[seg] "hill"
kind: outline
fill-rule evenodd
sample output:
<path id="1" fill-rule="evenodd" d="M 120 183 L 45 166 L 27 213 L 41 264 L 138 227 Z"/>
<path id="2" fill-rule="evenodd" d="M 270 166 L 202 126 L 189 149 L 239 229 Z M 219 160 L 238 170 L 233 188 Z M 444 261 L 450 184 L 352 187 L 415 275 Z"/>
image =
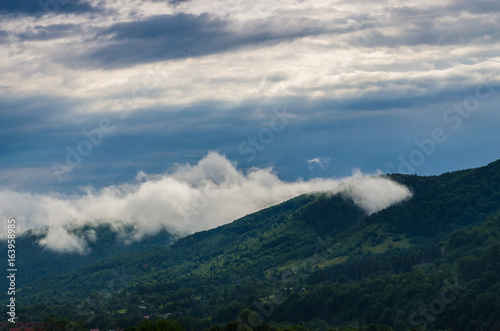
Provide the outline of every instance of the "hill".
<path id="1" fill-rule="evenodd" d="M 38 279 L 19 290 L 19 302 L 24 305 L 23 313 L 26 318 L 38 319 L 49 314 L 76 320 L 87 326 L 111 327 L 117 323 L 124 326 L 137 325 L 143 315 L 166 314 L 185 325 L 187 330 L 200 330 L 216 323 L 224 323 L 237 319 L 248 326 L 250 315 L 262 326 L 264 321 L 280 325 L 303 324 L 318 330 L 345 324 L 382 323 L 401 331 L 413 326 L 422 326 L 446 329 L 456 317 L 460 320 L 456 330 L 471 330 L 478 326 L 497 327 L 494 311 L 499 307 L 498 291 L 498 276 L 499 218 L 491 216 L 500 209 L 500 161 L 484 167 L 428 177 L 395 174 L 388 177 L 409 187 L 414 193 L 412 199 L 368 216 L 345 196 L 327 194 L 303 195 L 278 205 L 244 217 L 229 224 L 180 239 L 171 246 L 142 252 L 108 258 L 50 278 Z M 467 303 L 455 299 L 456 305 L 445 302 L 445 310 L 437 314 L 442 308 L 428 305 L 447 286 L 445 282 L 469 284 L 463 295 Z"/>
<path id="2" fill-rule="evenodd" d="M 29 272 L 21 272 L 16 282 L 18 286 L 22 286 L 28 283 L 44 277 L 50 278 L 56 275 L 76 269 L 81 266 L 89 264 L 93 262 L 120 255 L 145 251 L 159 247 L 165 247 L 173 243 L 178 237 L 166 231 L 162 231 L 155 235 L 146 237 L 142 241 L 129 243 L 123 240 L 124 234 L 131 233 L 133 229 L 129 228 L 124 229 L 121 235 L 106 224 L 95 226 L 89 225 L 70 231 L 78 237 L 86 233 L 92 232 L 95 240 L 89 240 L 88 245 L 88 253 L 84 254 L 76 253 L 59 253 L 45 248 L 38 244 L 47 232 L 46 228 L 35 230 L 30 230 L 16 237 L 17 249 L 16 263 L 19 270 L 28 270 Z M 7 242 L 2 242 L 0 245 L 5 252 L 7 249 Z"/>

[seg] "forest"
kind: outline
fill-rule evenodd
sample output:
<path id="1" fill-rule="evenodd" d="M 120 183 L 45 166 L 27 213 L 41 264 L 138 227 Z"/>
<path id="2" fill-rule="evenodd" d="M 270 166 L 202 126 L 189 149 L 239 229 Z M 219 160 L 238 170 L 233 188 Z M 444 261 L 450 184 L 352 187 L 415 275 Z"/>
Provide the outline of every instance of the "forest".
<path id="1" fill-rule="evenodd" d="M 500 161 L 484 167 L 428 177 L 410 175 L 388 175 L 393 179 L 409 187 L 413 193 L 412 199 L 368 216 L 345 196 L 322 193 L 301 196 L 242 218 L 226 225 L 169 242 L 165 247 L 155 247 L 151 240 L 148 248 L 127 252 L 27 281 L 19 292 L 21 319 L 29 320 L 67 321 L 53 324 L 56 330 L 66 323 L 83 328 L 146 330 L 373 330 L 500 330 Z M 41 254 L 33 271 L 44 275 L 37 268 L 47 262 Z M 109 235 L 109 229 L 100 229 L 101 233 Z"/>

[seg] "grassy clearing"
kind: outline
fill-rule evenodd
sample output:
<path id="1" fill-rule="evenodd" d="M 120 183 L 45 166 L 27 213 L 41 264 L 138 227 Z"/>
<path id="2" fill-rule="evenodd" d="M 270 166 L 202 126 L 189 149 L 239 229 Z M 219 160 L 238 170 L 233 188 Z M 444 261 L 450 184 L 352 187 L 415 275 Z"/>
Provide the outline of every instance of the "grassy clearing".
<path id="1" fill-rule="evenodd" d="M 342 255 L 344 256 L 339 256 L 334 258 L 330 260 L 325 261 L 322 263 L 318 264 L 317 263 L 318 267 L 322 268 L 343 263 L 347 260 L 349 256 L 347 255 Z"/>
<path id="2" fill-rule="evenodd" d="M 385 239 L 385 240 L 378 244 L 374 246 L 369 246 L 368 244 L 364 244 L 363 247 L 363 251 L 366 252 L 370 252 L 374 254 L 378 254 L 386 252 L 388 250 L 396 248 L 408 248 L 412 246 L 410 243 L 410 239 L 406 238 L 402 238 L 401 240 L 395 241 L 394 240 L 394 236 L 390 236 Z"/>

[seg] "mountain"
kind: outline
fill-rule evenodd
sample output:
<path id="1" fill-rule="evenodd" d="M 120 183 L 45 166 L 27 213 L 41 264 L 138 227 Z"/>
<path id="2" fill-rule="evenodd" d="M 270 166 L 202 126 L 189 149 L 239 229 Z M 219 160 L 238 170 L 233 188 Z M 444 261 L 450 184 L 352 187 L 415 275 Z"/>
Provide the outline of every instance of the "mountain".
<path id="1" fill-rule="evenodd" d="M 474 330 L 499 330 L 500 302 L 500 226 L 497 214 L 500 210 L 500 160 L 487 166 L 429 177 L 394 174 L 387 177 L 409 187 L 413 193 L 413 198 L 369 216 L 346 196 L 323 193 L 301 196 L 242 218 L 229 224 L 180 239 L 170 246 L 102 259 L 58 275 L 36 280 L 22 287 L 17 295 L 24 318 L 40 319 L 48 315 L 70 318 L 88 327 L 137 326 L 143 315 L 167 314 L 182 324 L 188 330 L 201 330 L 215 324 L 235 320 L 242 325 L 267 330 L 267 323 L 278 325 L 301 324 L 317 331 L 340 325 L 386 324 L 398 331 L 420 326 L 433 329 Z"/>
<path id="2" fill-rule="evenodd" d="M 47 232 L 47 228 L 31 230 L 17 236 L 16 241 L 17 250 L 18 254 L 16 258 L 17 268 L 20 270 L 29 270 L 29 272 L 20 273 L 16 283 L 21 286 L 28 283 L 44 277 L 50 277 L 76 269 L 81 266 L 89 264 L 93 262 L 119 255 L 145 251 L 159 247 L 165 247 L 173 243 L 179 237 L 164 230 L 154 235 L 145 237 L 142 241 L 129 243 L 123 239 L 133 232 L 133 228 L 125 228 L 120 232 L 115 231 L 108 224 L 101 224 L 96 226 L 87 225 L 77 229 L 72 229 L 71 233 L 78 237 L 91 233 L 95 240 L 88 240 L 88 252 L 84 254 L 76 253 L 66 253 L 62 254 L 46 248 L 39 245 L 39 241 L 43 239 Z M 2 242 L 0 245 L 5 252 L 7 249 L 7 242 Z"/>

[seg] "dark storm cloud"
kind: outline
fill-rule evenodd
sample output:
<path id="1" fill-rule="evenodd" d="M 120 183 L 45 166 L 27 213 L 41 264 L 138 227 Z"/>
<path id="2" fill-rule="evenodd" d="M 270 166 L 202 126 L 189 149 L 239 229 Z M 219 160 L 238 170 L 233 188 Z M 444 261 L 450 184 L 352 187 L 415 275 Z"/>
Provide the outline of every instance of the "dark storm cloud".
<path id="1" fill-rule="evenodd" d="M 320 34 L 328 31 L 324 22 L 307 19 L 298 19 L 295 25 L 287 21 L 291 28 L 275 28 L 276 22 L 268 21 L 250 22 L 240 31 L 231 30 L 227 21 L 212 17 L 207 14 L 196 15 L 188 14 L 178 14 L 176 15 L 164 15 L 152 17 L 142 21 L 115 24 L 96 35 L 96 41 L 100 44 L 81 57 L 81 61 L 91 66 L 101 66 L 107 68 L 123 67 L 135 64 L 153 62 L 163 60 L 200 56 L 217 53 L 252 45 L 271 45 L 310 35 Z"/>
<path id="2" fill-rule="evenodd" d="M 2 0 L 0 3 L 0 15 L 13 15 L 42 16 L 48 14 L 71 13 L 77 14 L 97 11 L 97 9 L 90 5 L 90 3 L 84 0 L 9 0 Z"/>

